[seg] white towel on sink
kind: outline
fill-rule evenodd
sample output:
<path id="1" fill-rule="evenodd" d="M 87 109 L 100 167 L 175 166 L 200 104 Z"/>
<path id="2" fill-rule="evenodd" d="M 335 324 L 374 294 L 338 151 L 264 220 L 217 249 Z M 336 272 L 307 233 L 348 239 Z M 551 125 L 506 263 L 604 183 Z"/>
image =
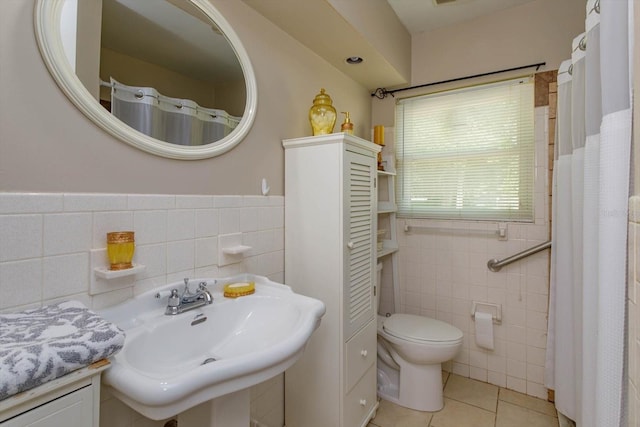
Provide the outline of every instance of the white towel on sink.
<path id="1" fill-rule="evenodd" d="M 69 301 L 16 313 L 0 314 L 0 400 L 20 392 L 30 389 L 117 353 L 123 347 L 125 335 L 119 328 L 86 308 L 82 303 L 75 301 Z"/>

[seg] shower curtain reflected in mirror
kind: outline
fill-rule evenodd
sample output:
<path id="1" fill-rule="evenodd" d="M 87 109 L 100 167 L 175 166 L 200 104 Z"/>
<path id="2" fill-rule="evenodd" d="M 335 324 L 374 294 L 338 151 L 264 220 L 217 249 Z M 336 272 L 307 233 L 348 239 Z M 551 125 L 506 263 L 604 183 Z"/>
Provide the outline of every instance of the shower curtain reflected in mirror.
<path id="1" fill-rule="evenodd" d="M 241 118 L 231 116 L 223 110 L 202 107 L 194 101 L 186 99 L 173 98 L 160 94 L 156 89 L 148 87 L 139 87 L 125 85 L 112 78 L 110 82 L 105 84 L 111 88 L 111 113 L 116 117 L 131 127 L 151 137 L 174 144 L 186 146 L 201 146 L 221 140 L 237 127 Z"/>
<path id="2" fill-rule="evenodd" d="M 554 171 L 550 306 L 545 385 L 555 391 L 556 406 L 559 412 L 576 421 L 577 427 L 626 427 L 625 331 L 627 226 L 631 145 L 630 48 L 629 19 L 632 15 L 633 0 L 601 2 L 589 0 L 587 4 L 586 33 L 574 39 L 572 58 L 561 65 L 558 75 L 558 101 L 555 164 Z"/>

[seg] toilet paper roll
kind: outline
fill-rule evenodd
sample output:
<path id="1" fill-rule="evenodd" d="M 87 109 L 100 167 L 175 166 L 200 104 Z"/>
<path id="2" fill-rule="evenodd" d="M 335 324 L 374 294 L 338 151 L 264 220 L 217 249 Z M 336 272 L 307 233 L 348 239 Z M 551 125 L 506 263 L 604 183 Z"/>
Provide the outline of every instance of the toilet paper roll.
<path id="1" fill-rule="evenodd" d="M 475 312 L 475 334 L 476 344 L 480 347 L 491 350 L 494 350 L 493 323 L 492 314 L 483 312 Z"/>

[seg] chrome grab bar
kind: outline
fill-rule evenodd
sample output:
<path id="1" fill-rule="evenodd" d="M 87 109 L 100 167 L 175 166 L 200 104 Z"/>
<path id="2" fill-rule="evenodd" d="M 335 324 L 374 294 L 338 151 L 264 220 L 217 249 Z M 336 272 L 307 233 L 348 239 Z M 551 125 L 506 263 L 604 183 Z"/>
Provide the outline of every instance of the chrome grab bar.
<path id="1" fill-rule="evenodd" d="M 552 241 L 548 241 L 540 244 L 501 260 L 494 259 L 488 260 L 487 265 L 488 269 L 494 272 L 498 272 L 504 266 L 549 248 L 552 246 Z"/>

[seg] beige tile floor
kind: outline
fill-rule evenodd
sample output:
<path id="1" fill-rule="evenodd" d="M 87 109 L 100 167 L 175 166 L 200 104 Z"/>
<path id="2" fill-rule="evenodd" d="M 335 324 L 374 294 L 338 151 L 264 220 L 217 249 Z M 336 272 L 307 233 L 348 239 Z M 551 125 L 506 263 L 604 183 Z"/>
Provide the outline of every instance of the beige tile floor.
<path id="1" fill-rule="evenodd" d="M 556 410 L 551 403 L 526 395 L 489 384 L 451 374 L 443 373 L 445 407 L 439 412 L 423 412 L 407 409 L 384 400 L 380 400 L 380 405 L 375 418 L 369 423 L 368 427 L 559 427 Z"/>

